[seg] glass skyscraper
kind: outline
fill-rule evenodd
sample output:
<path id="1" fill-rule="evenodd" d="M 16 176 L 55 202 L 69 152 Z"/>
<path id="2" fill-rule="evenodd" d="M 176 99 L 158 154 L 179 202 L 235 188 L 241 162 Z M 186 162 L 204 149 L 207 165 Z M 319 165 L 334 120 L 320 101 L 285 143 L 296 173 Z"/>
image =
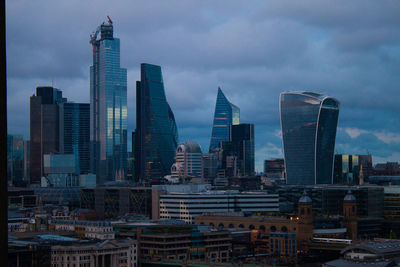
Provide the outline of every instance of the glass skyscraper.
<path id="1" fill-rule="evenodd" d="M 165 93 L 161 69 L 160 66 L 143 63 L 141 66 L 141 81 L 137 81 L 136 98 L 136 120 L 135 143 L 135 176 L 137 181 L 149 182 L 153 179 L 158 179 L 170 174 L 172 163 L 173 165 L 176 150 L 178 143 L 178 133 L 174 115 L 167 101 Z"/>
<path id="2" fill-rule="evenodd" d="M 86 103 L 74 103 L 68 102 L 60 104 L 59 109 L 59 117 L 60 124 L 59 128 L 60 136 L 59 138 L 60 142 L 60 154 L 74 154 L 76 161 L 75 165 L 78 167 L 78 173 L 85 174 L 90 173 L 90 104 Z"/>
<path id="3" fill-rule="evenodd" d="M 287 184 L 305 185 L 316 184 L 331 184 L 333 177 L 333 167 L 335 142 L 339 111 L 339 101 L 334 98 L 311 92 L 285 92 L 280 95 L 280 107 L 282 134 L 285 160 L 287 180 Z"/>
<path id="4" fill-rule="evenodd" d="M 210 143 L 209 153 L 217 152 L 215 151 L 219 148 L 220 142 L 229 141 L 229 127 L 232 125 L 236 125 L 240 123 L 240 109 L 236 106 L 228 101 L 228 100 L 219 87 L 218 86 L 218 91 L 216 104 L 215 109 L 213 125 Z"/>
<path id="5" fill-rule="evenodd" d="M 98 182 L 111 181 L 118 179 L 124 179 L 126 174 L 127 155 L 127 73 L 126 69 L 120 67 L 120 40 L 113 37 L 113 25 L 110 19 L 108 23 L 104 23 L 98 27 L 96 31 L 92 34 L 90 42 L 93 48 L 93 64 L 90 68 L 90 136 L 91 172 L 96 174 Z M 96 37 L 100 32 L 100 38 Z"/>

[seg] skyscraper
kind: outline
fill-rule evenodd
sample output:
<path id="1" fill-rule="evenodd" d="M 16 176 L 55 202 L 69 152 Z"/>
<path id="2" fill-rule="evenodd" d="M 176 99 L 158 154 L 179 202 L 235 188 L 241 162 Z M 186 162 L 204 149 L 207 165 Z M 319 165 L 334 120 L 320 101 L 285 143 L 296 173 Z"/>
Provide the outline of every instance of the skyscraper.
<path id="1" fill-rule="evenodd" d="M 280 95 L 280 108 L 282 132 L 287 180 L 287 184 L 307 185 L 312 184 L 331 184 L 333 177 L 333 167 L 335 140 L 339 111 L 339 101 L 334 98 L 311 92 L 285 92 Z"/>
<path id="2" fill-rule="evenodd" d="M 226 174 L 229 176 L 249 176 L 254 174 L 255 157 L 254 138 L 254 124 L 239 124 L 237 125 L 231 125 L 229 135 L 229 141 L 225 141 L 221 143 L 223 160 L 222 161 L 222 168 L 226 170 Z M 232 161 L 234 166 L 228 166 L 232 165 Z"/>
<path id="3" fill-rule="evenodd" d="M 90 42 L 93 48 L 93 64 L 90 68 L 90 136 L 91 172 L 96 174 L 99 183 L 106 181 L 112 181 L 116 179 L 123 179 L 126 173 L 127 131 L 127 73 L 126 69 L 120 67 L 120 40 L 113 37 L 113 24 L 109 18 L 108 23 L 103 22 L 91 36 Z M 100 38 L 97 37 L 100 32 Z"/>
<path id="4" fill-rule="evenodd" d="M 229 102 L 225 95 L 224 95 L 222 91 L 218 86 L 218 91 L 215 109 L 213 125 L 210 143 L 209 153 L 215 152 L 219 148 L 220 142 L 229 140 L 229 125 L 236 125 L 240 123 L 240 109 L 236 106 Z"/>
<path id="5" fill-rule="evenodd" d="M 79 173 L 84 174 L 90 173 L 90 104 L 86 103 L 76 103 L 68 102 L 60 104 L 59 109 L 59 115 L 60 127 L 59 131 L 60 135 L 59 139 L 60 141 L 60 153 L 65 154 L 75 154 L 76 164 Z"/>
<path id="6" fill-rule="evenodd" d="M 178 143 L 178 134 L 174 115 L 167 101 L 165 94 L 163 80 L 160 66 L 143 63 L 141 66 L 141 81 L 137 81 L 136 98 L 136 120 L 135 143 L 135 175 L 137 181 L 149 181 L 152 179 L 157 179 L 169 174 L 171 167 L 174 162 L 175 153 Z"/>
<path id="7" fill-rule="evenodd" d="M 62 92 L 56 88 L 50 87 L 36 87 L 36 95 L 31 96 L 30 101 L 30 182 L 33 184 L 39 184 L 40 180 L 43 175 L 43 154 L 59 153 L 59 108 L 58 104 L 66 102 L 66 98 L 62 98 Z"/>
<path id="8" fill-rule="evenodd" d="M 22 135 L 7 135 L 7 167 L 8 183 L 17 186 L 21 186 L 22 184 L 24 172 L 24 143 Z"/>

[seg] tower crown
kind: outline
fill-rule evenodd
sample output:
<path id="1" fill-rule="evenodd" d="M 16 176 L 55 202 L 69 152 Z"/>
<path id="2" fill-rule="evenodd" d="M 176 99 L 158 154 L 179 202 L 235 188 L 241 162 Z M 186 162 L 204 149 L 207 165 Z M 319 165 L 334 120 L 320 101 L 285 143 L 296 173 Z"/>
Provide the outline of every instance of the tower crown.
<path id="1" fill-rule="evenodd" d="M 351 190 L 348 190 L 348 191 L 345 197 L 344 196 L 344 201 L 356 201 L 356 199 L 354 195 L 352 194 Z"/>
<path id="2" fill-rule="evenodd" d="M 304 191 L 300 199 L 299 198 L 299 203 L 312 203 L 312 199 L 308 196 L 305 190 Z"/>

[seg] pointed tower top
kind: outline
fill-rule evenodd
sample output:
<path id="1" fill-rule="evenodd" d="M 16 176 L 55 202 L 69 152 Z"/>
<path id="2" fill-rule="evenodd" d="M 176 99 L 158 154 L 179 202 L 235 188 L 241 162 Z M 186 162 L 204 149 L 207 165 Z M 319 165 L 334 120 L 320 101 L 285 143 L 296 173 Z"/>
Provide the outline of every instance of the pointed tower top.
<path id="1" fill-rule="evenodd" d="M 348 190 L 348 191 L 345 197 L 344 196 L 344 201 L 356 201 L 356 199 L 354 195 L 352 194 L 351 190 Z"/>
<path id="2" fill-rule="evenodd" d="M 307 194 L 305 189 L 302 196 L 299 200 L 299 203 L 312 203 L 312 200 Z"/>

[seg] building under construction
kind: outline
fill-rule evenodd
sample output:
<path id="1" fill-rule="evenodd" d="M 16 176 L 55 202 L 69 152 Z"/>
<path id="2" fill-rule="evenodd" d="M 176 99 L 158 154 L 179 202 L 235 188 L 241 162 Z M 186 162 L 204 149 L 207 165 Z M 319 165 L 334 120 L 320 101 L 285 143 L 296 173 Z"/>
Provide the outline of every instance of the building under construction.
<path id="1" fill-rule="evenodd" d="M 81 189 L 81 208 L 92 209 L 96 211 L 98 219 L 108 219 L 128 215 L 142 215 L 151 218 L 151 213 L 152 201 L 151 203 L 152 189 L 149 187 L 134 187 L 112 186 L 103 186 L 101 187 Z"/>

